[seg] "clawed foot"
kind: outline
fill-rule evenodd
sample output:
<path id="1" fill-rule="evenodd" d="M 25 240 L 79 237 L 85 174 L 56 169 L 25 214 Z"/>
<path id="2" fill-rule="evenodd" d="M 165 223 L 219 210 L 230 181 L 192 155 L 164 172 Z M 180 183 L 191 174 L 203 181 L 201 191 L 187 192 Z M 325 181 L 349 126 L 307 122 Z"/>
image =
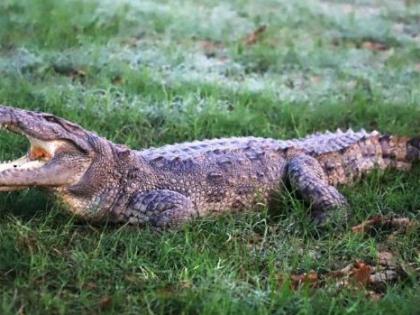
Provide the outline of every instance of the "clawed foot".
<path id="1" fill-rule="evenodd" d="M 334 228 L 341 228 L 346 226 L 348 222 L 349 216 L 350 218 L 350 213 L 348 208 L 335 208 L 337 209 L 332 209 L 321 211 L 323 210 L 313 210 L 311 214 L 314 224 L 319 228 L 323 228 L 328 226 Z"/>

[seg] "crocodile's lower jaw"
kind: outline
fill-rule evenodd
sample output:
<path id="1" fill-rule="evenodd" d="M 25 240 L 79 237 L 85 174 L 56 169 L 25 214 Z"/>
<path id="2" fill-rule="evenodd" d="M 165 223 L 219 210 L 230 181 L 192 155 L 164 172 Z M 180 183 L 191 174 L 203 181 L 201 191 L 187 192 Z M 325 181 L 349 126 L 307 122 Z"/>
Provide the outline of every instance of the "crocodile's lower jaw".
<path id="1" fill-rule="evenodd" d="M 13 161 L 9 161 L 0 163 L 0 173 L 7 170 L 12 169 L 36 169 L 41 167 L 46 164 L 46 161 L 42 160 L 30 160 L 25 156 L 21 158 Z"/>
<path id="2" fill-rule="evenodd" d="M 7 172 L 9 170 L 35 170 L 40 168 L 48 162 L 44 160 L 31 160 L 26 156 L 23 157 L 13 161 L 9 161 L 0 163 L 0 178 L 3 172 Z M 0 191 L 13 191 L 20 190 L 30 187 L 20 186 L 0 186 Z"/>

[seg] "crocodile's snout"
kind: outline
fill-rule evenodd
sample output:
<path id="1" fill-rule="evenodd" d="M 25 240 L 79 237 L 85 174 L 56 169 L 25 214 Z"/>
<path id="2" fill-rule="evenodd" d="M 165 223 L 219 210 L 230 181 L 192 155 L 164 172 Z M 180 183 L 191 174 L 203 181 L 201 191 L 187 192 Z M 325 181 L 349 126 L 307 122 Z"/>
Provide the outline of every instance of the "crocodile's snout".
<path id="1" fill-rule="evenodd" d="M 89 142 L 90 133 L 79 126 L 66 120 L 47 113 L 36 112 L 0 105 L 0 127 L 16 133 L 42 141 L 49 141 L 64 140 L 70 142 L 86 153 L 92 150 L 91 144 Z"/>

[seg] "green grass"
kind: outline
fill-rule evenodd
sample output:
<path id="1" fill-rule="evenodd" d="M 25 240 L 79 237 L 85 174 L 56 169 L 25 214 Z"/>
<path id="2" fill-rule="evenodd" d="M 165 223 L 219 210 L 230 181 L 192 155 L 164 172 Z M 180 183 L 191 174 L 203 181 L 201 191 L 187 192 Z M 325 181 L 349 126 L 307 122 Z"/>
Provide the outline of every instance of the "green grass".
<path id="1" fill-rule="evenodd" d="M 2 0 L 0 6 L 0 103 L 31 109 L 51 112 L 69 119 L 114 141 L 138 148 L 189 140 L 226 136 L 250 135 L 283 138 L 302 136 L 315 131 L 353 127 L 406 135 L 420 135 L 420 7 L 416 1 L 302 1 L 241 0 L 220 2 L 209 0 L 163 1 Z M 418 221 L 420 205 L 420 168 L 417 164 L 410 173 L 389 172 L 373 174 L 355 186 L 342 188 L 354 212 L 347 229 L 320 233 L 310 224 L 307 207 L 293 196 L 281 195 L 274 209 L 198 220 L 177 231 L 169 231 L 158 234 L 150 230 L 124 226 L 94 226 L 75 220 L 56 203 L 39 192 L 29 191 L 0 195 L 0 314 L 90 314 L 95 313 L 272 314 L 415 314 L 419 303 L 420 234 L 418 228 L 391 238 L 386 233 L 364 236 L 352 234 L 350 227 L 376 214 L 405 216 Z M 404 280 L 387 286 L 383 298 L 375 303 L 362 290 L 338 289 L 334 282 L 315 289 L 308 287 L 292 290 L 288 276 L 313 270 L 323 275 L 360 259 L 375 265 L 379 250 L 390 250 L 409 273 Z M 25 151 L 26 145 L 22 138 L 0 134 L 0 159 L 13 158 Z M 260 25 L 267 25 L 267 30 L 254 46 L 245 45 L 243 39 Z M 384 49 L 372 49 L 371 42 L 384 45 Z"/>

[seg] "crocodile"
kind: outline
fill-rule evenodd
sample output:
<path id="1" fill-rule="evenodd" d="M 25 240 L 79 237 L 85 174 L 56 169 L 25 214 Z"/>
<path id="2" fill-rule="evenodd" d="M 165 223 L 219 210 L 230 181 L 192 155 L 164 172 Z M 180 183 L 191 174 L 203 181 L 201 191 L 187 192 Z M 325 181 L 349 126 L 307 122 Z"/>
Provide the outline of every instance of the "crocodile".
<path id="1" fill-rule="evenodd" d="M 348 203 L 337 187 L 355 182 L 374 169 L 390 169 L 409 170 L 413 162 L 420 160 L 420 137 L 412 137 L 385 135 L 377 131 L 353 130 L 317 133 L 299 139 L 283 140 L 253 137 L 232 137 L 168 145 L 158 148 L 149 148 L 137 151 L 110 141 L 73 123 L 51 114 L 20 109 L 0 105 L 0 129 L 26 136 L 30 144 L 28 152 L 21 158 L 0 164 L 0 191 L 12 191 L 29 188 L 42 188 L 55 194 L 74 215 L 95 222 L 105 221 L 146 225 L 158 228 L 177 227 L 194 218 L 231 211 L 251 209 L 258 203 L 269 203 L 274 194 L 284 189 L 293 189 L 310 207 L 314 220 L 321 224 L 339 209 L 349 209 Z"/>

